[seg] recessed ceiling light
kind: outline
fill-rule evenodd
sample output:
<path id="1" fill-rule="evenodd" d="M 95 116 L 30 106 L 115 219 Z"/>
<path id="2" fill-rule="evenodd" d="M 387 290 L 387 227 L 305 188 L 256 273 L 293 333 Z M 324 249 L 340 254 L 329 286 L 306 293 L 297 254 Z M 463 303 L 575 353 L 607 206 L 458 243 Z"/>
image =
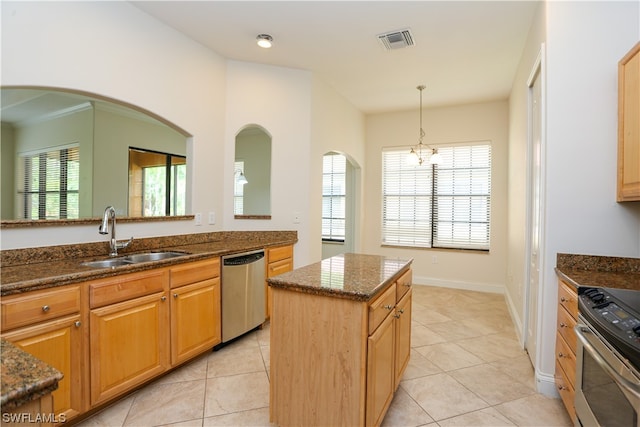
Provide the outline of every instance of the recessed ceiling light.
<path id="1" fill-rule="evenodd" d="M 271 36 L 267 34 L 261 34 L 257 36 L 257 43 L 260 47 L 265 48 L 270 48 L 272 45 L 273 40 L 272 36 Z"/>

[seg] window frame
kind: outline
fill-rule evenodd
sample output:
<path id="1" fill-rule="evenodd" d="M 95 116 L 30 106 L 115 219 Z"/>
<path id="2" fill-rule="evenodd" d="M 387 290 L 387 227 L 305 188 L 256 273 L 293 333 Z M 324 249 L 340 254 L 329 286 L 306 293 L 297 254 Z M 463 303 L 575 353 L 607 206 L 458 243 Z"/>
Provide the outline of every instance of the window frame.
<path id="1" fill-rule="evenodd" d="M 329 243 L 344 243 L 346 238 L 347 180 L 347 166 L 348 160 L 344 154 L 333 152 L 329 152 L 323 155 L 323 167 L 322 206 L 322 241 Z M 334 214 L 334 205 L 336 200 L 341 200 L 342 208 L 342 216 Z M 336 172 L 334 159 L 340 156 L 344 168 Z M 342 221 L 342 233 L 334 232 L 334 221 Z M 329 192 L 325 194 L 325 177 L 330 176 L 331 183 Z M 330 171 L 325 170 L 325 160 L 328 156 L 332 158 Z M 325 216 L 325 202 L 328 198 L 331 212 L 329 216 Z M 330 223 L 328 227 L 330 231 L 329 235 L 324 234 L 324 224 L 327 219 Z M 343 191 L 338 193 L 333 192 L 341 187 Z"/>
<path id="2" fill-rule="evenodd" d="M 491 141 L 474 141 L 468 142 L 437 145 L 438 150 L 446 167 L 426 163 L 422 166 L 412 166 L 403 161 L 411 147 L 386 147 L 382 148 L 381 227 L 381 246 L 439 249 L 469 250 L 489 252 L 491 244 L 491 203 L 492 145 Z M 416 197 L 426 198 L 428 202 L 422 202 L 418 207 L 415 203 Z M 413 173 L 415 182 L 417 175 L 421 174 L 419 186 L 410 180 Z M 394 231 L 393 221 L 402 222 Z M 457 164 L 452 164 L 452 156 L 458 156 Z M 405 210 L 400 206 L 404 195 L 405 201 Z M 396 181 L 389 181 L 393 174 L 397 174 Z M 390 193 L 389 188 L 394 188 L 397 194 Z M 390 161 L 396 163 L 392 166 L 399 170 L 391 169 Z M 449 239 L 442 238 L 447 230 Z M 461 238 L 466 232 L 469 238 Z M 415 220 L 420 213 L 421 221 Z M 414 204 L 411 208 L 410 201 L 414 199 Z M 466 216 L 466 220 L 459 219 Z M 443 179 L 448 176 L 453 178 Z"/>
<path id="3" fill-rule="evenodd" d="M 17 193 L 20 200 L 20 215 L 22 219 L 38 220 L 51 219 L 79 219 L 80 199 L 79 183 L 80 179 L 80 151 L 79 142 L 65 145 L 48 147 L 38 150 L 18 153 L 20 168 L 20 178 L 21 186 Z M 48 212 L 49 204 L 48 195 L 57 195 L 57 200 L 52 207 L 57 208 L 57 215 L 52 215 Z M 75 195 L 75 212 L 70 212 L 69 207 L 74 205 L 69 203 L 69 195 Z M 33 171 L 38 173 L 37 189 L 33 187 Z M 58 165 L 50 169 L 48 164 L 51 159 L 57 159 Z M 33 209 L 35 206 L 32 199 L 34 195 L 38 195 L 37 211 Z M 38 158 L 38 167 L 34 170 L 33 161 Z M 73 163 L 77 163 L 75 169 L 68 166 Z M 58 188 L 51 189 L 52 179 L 54 182 L 53 186 Z M 76 189 L 69 189 L 75 185 Z M 33 216 L 37 212 L 37 219 Z"/>

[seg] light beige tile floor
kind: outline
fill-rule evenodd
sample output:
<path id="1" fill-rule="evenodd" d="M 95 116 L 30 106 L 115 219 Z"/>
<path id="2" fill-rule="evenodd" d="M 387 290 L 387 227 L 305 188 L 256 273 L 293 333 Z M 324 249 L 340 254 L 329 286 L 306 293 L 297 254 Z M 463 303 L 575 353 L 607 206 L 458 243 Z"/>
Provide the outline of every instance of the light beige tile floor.
<path id="1" fill-rule="evenodd" d="M 411 359 L 400 386 L 384 420 L 383 426 L 426 426 L 430 427 L 475 426 L 572 426 L 560 399 L 548 398 L 535 392 L 533 370 L 525 352 L 519 347 L 512 322 L 502 295 L 424 286 L 414 286 Z M 252 332 L 218 351 L 205 354 L 177 370 L 157 380 L 82 422 L 81 427 L 100 426 L 116 427 L 125 426 L 145 427 L 150 426 L 269 426 L 268 400 L 269 331 L 268 324 L 264 329 Z"/>

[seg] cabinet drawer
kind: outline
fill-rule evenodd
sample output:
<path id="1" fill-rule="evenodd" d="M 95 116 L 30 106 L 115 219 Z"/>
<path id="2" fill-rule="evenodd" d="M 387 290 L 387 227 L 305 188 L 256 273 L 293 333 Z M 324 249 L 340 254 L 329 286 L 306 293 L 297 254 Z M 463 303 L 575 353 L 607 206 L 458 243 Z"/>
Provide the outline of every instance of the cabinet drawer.
<path id="1" fill-rule="evenodd" d="M 557 329 L 564 339 L 568 345 L 571 350 L 575 353 L 576 349 L 576 337 L 574 329 L 576 321 L 563 307 L 559 307 L 558 310 Z"/>
<path id="2" fill-rule="evenodd" d="M 146 272 L 117 276 L 112 278 L 99 280 L 90 283 L 89 294 L 91 308 L 100 307 L 114 303 L 128 300 L 153 293 L 163 291 L 166 285 L 168 288 L 169 274 L 169 269 L 159 269 Z"/>
<path id="3" fill-rule="evenodd" d="M 1 302 L 2 312 L 2 330 L 5 331 L 16 327 L 28 325 L 70 314 L 76 313 L 80 311 L 80 289 L 77 285 L 72 287 L 62 288 L 50 290 L 31 292 L 27 295 L 22 295 L 7 297 L 3 298 Z"/>
<path id="4" fill-rule="evenodd" d="M 578 311 L 577 292 L 568 285 L 561 281 L 560 280 L 558 291 L 558 301 L 560 305 L 564 307 L 571 316 L 575 319 L 577 319 Z"/>
<path id="5" fill-rule="evenodd" d="M 268 264 L 267 271 L 267 277 L 273 277 L 286 272 L 293 270 L 293 266 L 292 259 L 288 258 L 289 259 L 284 259 L 276 262 L 272 262 Z"/>
<path id="6" fill-rule="evenodd" d="M 574 402 L 575 396 L 575 392 L 573 386 L 571 385 L 566 377 L 564 372 L 558 362 L 556 362 L 555 371 L 555 383 L 561 398 L 574 424 L 576 419 Z"/>
<path id="7" fill-rule="evenodd" d="M 400 301 L 400 300 L 407 292 L 410 288 L 412 284 L 412 270 L 407 270 L 396 282 L 396 301 Z"/>
<path id="8" fill-rule="evenodd" d="M 391 312 L 395 306 L 396 298 L 396 284 L 394 283 L 369 305 L 369 311 L 368 332 L 370 336 Z"/>
<path id="9" fill-rule="evenodd" d="M 290 245 L 286 246 L 267 249 L 267 262 L 270 263 L 288 258 L 293 258 L 293 247 Z"/>
<path id="10" fill-rule="evenodd" d="M 565 374 L 566 377 L 572 386 L 575 385 L 576 365 L 576 356 L 575 354 L 559 333 L 556 333 L 556 357 Z"/>
<path id="11" fill-rule="evenodd" d="M 220 258 L 214 258 L 180 265 L 171 268 L 171 287 L 173 288 L 210 279 L 215 277 L 219 277 L 220 273 Z"/>

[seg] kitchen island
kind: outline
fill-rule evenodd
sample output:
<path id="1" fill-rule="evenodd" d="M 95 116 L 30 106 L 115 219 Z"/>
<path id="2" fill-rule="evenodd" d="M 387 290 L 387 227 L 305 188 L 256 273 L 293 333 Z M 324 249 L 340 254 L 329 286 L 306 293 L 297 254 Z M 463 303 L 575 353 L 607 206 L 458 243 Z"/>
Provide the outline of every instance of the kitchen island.
<path id="1" fill-rule="evenodd" d="M 270 420 L 280 426 L 379 425 L 382 421 L 409 360 L 411 323 L 411 261 L 375 255 L 342 254 L 269 279 L 273 294 L 270 336 Z"/>

